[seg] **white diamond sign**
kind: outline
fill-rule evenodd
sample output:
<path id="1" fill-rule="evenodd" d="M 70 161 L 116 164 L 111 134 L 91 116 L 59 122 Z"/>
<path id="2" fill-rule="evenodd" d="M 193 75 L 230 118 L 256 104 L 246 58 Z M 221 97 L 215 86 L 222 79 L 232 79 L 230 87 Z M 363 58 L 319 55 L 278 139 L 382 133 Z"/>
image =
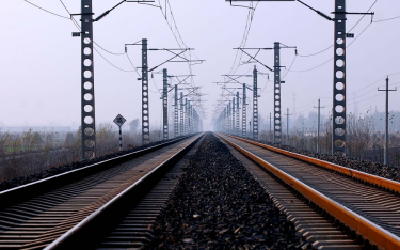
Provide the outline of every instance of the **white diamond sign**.
<path id="1" fill-rule="evenodd" d="M 113 122 L 118 126 L 121 127 L 126 121 L 126 119 L 120 114 L 118 114 L 114 120 Z"/>

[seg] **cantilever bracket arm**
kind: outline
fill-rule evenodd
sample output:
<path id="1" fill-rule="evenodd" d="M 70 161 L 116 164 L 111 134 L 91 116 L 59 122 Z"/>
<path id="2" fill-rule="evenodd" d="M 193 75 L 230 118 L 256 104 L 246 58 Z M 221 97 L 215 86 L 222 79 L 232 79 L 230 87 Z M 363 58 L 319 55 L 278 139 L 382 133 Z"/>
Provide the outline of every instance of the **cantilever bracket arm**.
<path id="1" fill-rule="evenodd" d="M 264 64 L 251 55 L 251 54 L 247 52 L 242 48 L 233 48 L 235 49 L 239 49 L 248 56 L 255 61 L 263 66 L 267 68 L 272 72 L 273 72 L 273 69 L 270 67 Z M 257 57 L 258 52 L 262 49 L 260 48 L 259 48 L 256 54 Z"/>
<path id="2" fill-rule="evenodd" d="M 176 77 L 179 82 L 176 84 L 180 84 L 184 82 L 185 84 L 189 84 L 186 82 L 187 79 L 193 76 L 194 75 L 187 75 L 189 76 L 185 76 L 187 77 L 185 78 L 182 80 L 181 80 L 177 77 Z"/>
<path id="3" fill-rule="evenodd" d="M 229 94 L 230 92 L 231 96 L 235 96 L 236 98 L 236 94 L 234 92 L 227 90 L 230 88 L 224 88 L 224 90 L 226 90 Z M 239 96 L 239 99 L 241 99 L 243 98 Z M 235 89 L 235 88 L 234 87 L 234 89 Z"/>
<path id="4" fill-rule="evenodd" d="M 147 50 L 151 51 L 155 51 L 164 50 L 169 52 L 175 55 L 175 56 L 150 69 L 149 68 L 149 72 L 150 72 L 162 65 L 168 62 L 185 62 L 189 63 L 194 62 L 203 62 L 206 60 L 188 60 L 188 59 L 181 56 L 181 54 L 189 50 L 195 50 L 191 48 L 173 49 L 167 49 L 163 48 L 163 49 L 152 48 Z M 184 61 L 172 61 L 176 58 L 180 58 Z M 172 51 L 175 50 L 180 50 L 180 52 L 178 53 Z"/>
<path id="5" fill-rule="evenodd" d="M 122 0 L 122 1 L 113 6 L 111 9 L 105 12 L 93 20 L 93 22 L 99 21 L 102 18 L 106 16 L 117 7 L 125 2 L 132 2 L 141 3 L 145 3 L 156 2 L 152 0 L 148 1 L 144 0 L 138 1 L 140 0 L 132 1 Z"/>
<path id="6" fill-rule="evenodd" d="M 234 77 L 233 79 L 234 75 L 222 75 L 226 77 L 227 77 L 237 83 L 242 84 L 244 84 L 240 82 L 236 79 L 238 79 L 242 77 L 253 77 L 250 75 L 240 75 L 235 78 Z"/>
<path id="7" fill-rule="evenodd" d="M 149 73 L 150 72 L 162 65 L 168 62 L 170 62 L 174 59 L 181 56 L 179 56 L 179 55 L 187 51 L 189 49 L 185 49 L 178 53 L 175 53 L 175 56 L 165 61 L 154 67 L 149 69 Z M 151 50 L 159 50 L 157 49 L 148 49 Z"/>
<path id="8" fill-rule="evenodd" d="M 230 77 L 232 76 L 224 75 L 233 81 L 237 83 L 242 84 L 242 83 L 237 80 L 238 78 L 239 80 L 240 76 L 236 78 Z"/>
<path id="9" fill-rule="evenodd" d="M 312 7 L 308 5 L 302 1 L 300 0 L 296 0 L 298 1 L 302 4 L 306 6 L 311 10 L 315 12 L 326 19 L 332 21 L 334 21 L 334 18 L 331 17 L 317 10 L 316 10 Z"/>

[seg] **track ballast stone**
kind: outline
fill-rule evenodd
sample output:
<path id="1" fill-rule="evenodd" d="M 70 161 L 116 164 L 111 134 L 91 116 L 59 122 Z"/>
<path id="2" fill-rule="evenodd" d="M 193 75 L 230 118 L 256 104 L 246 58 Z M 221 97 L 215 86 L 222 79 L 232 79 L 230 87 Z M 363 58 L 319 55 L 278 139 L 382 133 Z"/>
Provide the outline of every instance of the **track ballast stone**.
<path id="1" fill-rule="evenodd" d="M 294 224 L 286 219 L 286 215 L 275 206 L 268 194 L 244 167 L 241 162 L 232 155 L 224 144 L 211 134 L 207 134 L 198 148 L 196 153 L 191 157 L 188 165 L 181 177 L 176 189 L 159 217 L 155 227 L 155 237 L 151 244 L 151 249 L 299 249 L 303 246 L 308 246 L 295 231 Z"/>

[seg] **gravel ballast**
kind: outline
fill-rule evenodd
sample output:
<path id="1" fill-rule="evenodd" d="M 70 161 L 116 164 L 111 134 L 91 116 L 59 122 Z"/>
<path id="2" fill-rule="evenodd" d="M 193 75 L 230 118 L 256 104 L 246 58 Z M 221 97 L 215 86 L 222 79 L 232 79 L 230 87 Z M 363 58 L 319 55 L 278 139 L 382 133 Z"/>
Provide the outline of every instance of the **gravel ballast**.
<path id="1" fill-rule="evenodd" d="M 225 145 L 209 132 L 199 146 L 196 153 L 191 156 L 188 166 L 184 171 L 175 190 L 160 216 L 155 227 L 155 237 L 151 244 L 151 249 L 299 249 L 306 244 L 295 231 L 294 224 L 286 219 L 286 215 L 275 207 L 269 195 L 245 168 L 240 161 L 231 154 Z"/>

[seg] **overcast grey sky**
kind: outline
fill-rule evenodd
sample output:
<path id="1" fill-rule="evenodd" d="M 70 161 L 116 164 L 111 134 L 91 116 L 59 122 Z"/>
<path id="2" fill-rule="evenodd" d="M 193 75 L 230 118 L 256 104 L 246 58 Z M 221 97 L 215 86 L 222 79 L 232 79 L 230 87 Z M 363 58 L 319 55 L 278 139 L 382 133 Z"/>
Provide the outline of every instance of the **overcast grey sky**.
<path id="1" fill-rule="evenodd" d="M 77 31 L 72 21 L 45 12 L 23 0 L 2 0 L 3 5 L 0 10 L 1 40 L 0 80 L 2 88 L 0 92 L 0 120 L 5 126 L 20 125 L 77 125 L 80 121 L 80 39 L 71 37 L 71 31 Z M 186 45 L 195 49 L 194 54 L 197 58 L 206 60 L 205 64 L 193 65 L 194 84 L 203 87 L 207 115 L 206 126 L 211 122 L 213 107 L 221 94 L 220 87 L 211 82 L 222 80 L 221 75 L 229 73 L 237 54 L 233 48 L 241 44 L 249 10 L 241 7 L 233 7 L 223 0 L 169 0 L 181 36 Z M 354 41 L 347 51 L 347 87 L 349 111 L 353 111 L 354 96 L 360 112 L 366 112 L 370 106 L 384 110 L 384 95 L 376 90 L 385 83 L 383 79 L 388 74 L 398 74 L 390 76 L 391 87 L 400 86 L 400 33 L 399 28 L 400 18 L 388 21 L 370 23 L 370 17 L 366 16 L 353 30 L 357 39 L 348 39 L 348 44 Z M 254 14 L 251 29 L 246 43 L 246 47 L 272 47 L 274 42 L 298 46 L 300 55 L 308 55 L 323 50 L 333 44 L 333 22 L 324 19 L 297 2 L 266 3 L 260 2 Z M 94 40 L 102 47 L 113 52 L 124 53 L 124 44 L 147 38 L 150 48 L 176 48 L 178 45 L 159 8 L 133 3 L 125 3 L 94 25 Z M 293 94 L 296 93 L 296 113 L 308 114 L 317 103 L 317 99 L 321 97 L 321 104 L 327 107 L 323 112 L 328 112 L 332 105 L 333 75 L 333 61 L 329 62 L 313 70 L 299 73 L 322 64 L 333 57 L 333 47 L 315 56 L 309 57 L 297 57 L 282 87 L 284 110 L 293 108 Z M 122 71 L 113 67 L 96 52 L 94 60 L 96 115 L 96 122 L 111 122 L 117 113 L 121 113 L 129 120 L 141 117 L 140 82 L 136 73 Z M 376 1 L 371 11 L 375 12 L 374 21 L 400 16 L 400 0 L 349 0 L 346 7 L 349 12 L 365 12 Z M 156 88 L 162 88 L 162 75 L 156 75 L 150 86 L 150 120 L 153 124 L 161 122 L 161 100 Z M 260 99 L 260 115 L 266 117 L 273 108 L 272 83 L 267 83 L 267 79 L 259 77 L 259 86 L 264 90 Z M 35 4 L 47 10 L 62 16 L 68 15 L 60 0 L 30 0 Z M 97 47 L 102 56 L 118 67 L 128 71 L 133 70 L 125 55 L 113 55 Z M 334 10 L 334 0 L 306 0 L 308 4 L 328 15 Z M 93 1 L 96 16 L 106 11 L 119 1 Z M 170 74 L 189 74 L 187 63 L 166 64 Z M 169 58 L 169 54 L 165 52 L 150 52 L 149 63 L 151 67 Z M 128 52 L 134 66 L 140 66 L 140 47 L 130 47 Z M 80 13 L 80 1 L 62 0 L 71 13 Z M 282 65 L 289 66 L 293 60 L 294 50 L 282 50 Z M 267 65 L 273 65 L 272 51 L 264 51 L 257 57 Z M 391 92 L 390 108 L 397 110 L 400 103 L 399 92 Z M 349 31 L 357 22 L 361 16 L 349 15 L 347 26 Z M 236 73 L 243 74 L 250 71 L 255 66 L 248 64 L 239 67 Z M 168 6 L 166 19 L 174 26 Z M 268 72 L 260 65 L 256 65 L 261 72 Z M 161 0 L 163 9 L 165 1 Z M 247 60 L 244 55 L 242 61 Z"/>

